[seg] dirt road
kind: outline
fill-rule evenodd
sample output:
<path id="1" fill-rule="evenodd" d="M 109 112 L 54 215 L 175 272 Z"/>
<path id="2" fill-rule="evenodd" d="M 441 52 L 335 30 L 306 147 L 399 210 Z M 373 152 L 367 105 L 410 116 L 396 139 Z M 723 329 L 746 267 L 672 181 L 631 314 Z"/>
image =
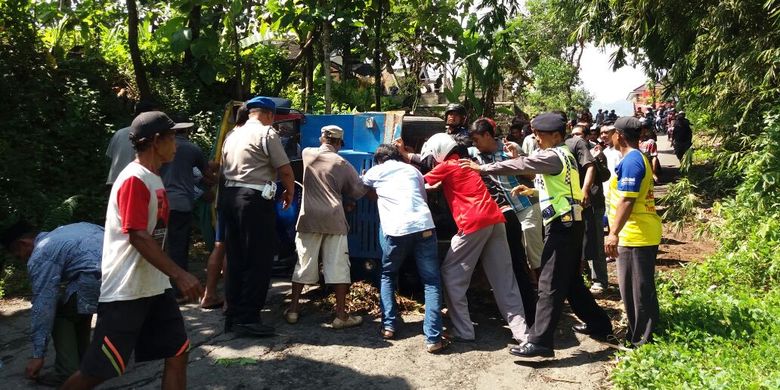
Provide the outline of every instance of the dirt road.
<path id="1" fill-rule="evenodd" d="M 328 388 L 415 389 L 513 389 L 524 388 L 587 389 L 609 387 L 608 376 L 614 352 L 586 338 L 575 335 L 569 328 L 574 323 L 570 313 L 565 316 L 556 333 L 557 361 L 541 364 L 521 363 L 507 352 L 512 337 L 490 300 L 472 299 L 473 320 L 477 323 L 477 340 L 473 343 L 456 343 L 443 355 L 430 355 L 423 350 L 422 315 L 415 313 L 404 315 L 397 341 L 384 341 L 379 336 L 380 326 L 378 320 L 369 318 L 360 328 L 336 331 L 323 326 L 331 316 L 309 304 L 297 325 L 287 325 L 281 317 L 283 302 L 290 288 L 289 281 L 275 280 L 264 317 L 267 323 L 277 328 L 278 336 L 264 339 L 241 339 L 222 332 L 222 317 L 219 311 L 203 311 L 193 304 L 181 307 L 192 342 L 188 372 L 189 388 L 198 389 L 324 389 Z M 0 387 L 4 389 L 27 388 L 37 386 L 23 377 L 23 371 L 31 352 L 29 340 L 29 301 L 18 299 L 0 301 L 0 359 L 4 365 L 0 369 Z M 159 388 L 162 369 L 161 362 L 130 364 L 125 375 L 102 385 L 103 389 Z M 613 287 L 600 302 L 620 327 L 622 312 L 617 289 Z M 45 370 L 52 370 L 53 352 L 50 348 Z M 676 160 L 671 154 L 672 164 L 667 157 L 662 158 L 663 165 L 673 166 Z M 667 152 L 668 144 L 661 143 L 662 152 Z M 610 263 L 610 272 L 614 277 L 614 263 Z M 193 270 L 204 264 L 193 264 Z"/>

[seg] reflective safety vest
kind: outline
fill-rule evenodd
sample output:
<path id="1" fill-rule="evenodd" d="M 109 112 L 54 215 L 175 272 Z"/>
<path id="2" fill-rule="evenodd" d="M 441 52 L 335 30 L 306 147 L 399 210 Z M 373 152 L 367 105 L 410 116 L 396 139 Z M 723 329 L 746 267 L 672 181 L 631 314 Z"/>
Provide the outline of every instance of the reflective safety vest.
<path id="1" fill-rule="evenodd" d="M 562 145 L 552 149 L 560 159 L 563 165 L 562 171 L 556 175 L 542 174 L 537 174 L 535 178 L 535 186 L 539 192 L 540 204 L 544 225 L 547 225 L 559 216 L 562 222 L 582 221 L 582 208 L 580 204 L 583 196 L 579 181 L 579 175 L 575 158 L 567 146 Z"/>

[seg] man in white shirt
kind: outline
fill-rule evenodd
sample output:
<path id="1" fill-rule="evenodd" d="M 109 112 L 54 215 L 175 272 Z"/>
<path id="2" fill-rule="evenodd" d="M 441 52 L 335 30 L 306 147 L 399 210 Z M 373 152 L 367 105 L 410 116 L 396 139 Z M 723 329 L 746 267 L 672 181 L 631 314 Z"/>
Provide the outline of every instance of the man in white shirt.
<path id="1" fill-rule="evenodd" d="M 164 253 L 169 213 L 168 199 L 159 171 L 162 164 L 172 160 L 176 150 L 175 129 L 190 126 L 191 123 L 175 123 L 161 111 L 150 111 L 137 116 L 131 125 L 130 138 L 136 151 L 136 159 L 123 169 L 112 187 L 107 209 L 101 265 L 102 277 L 97 322 L 92 341 L 82 361 L 80 369 L 63 385 L 62 389 L 90 389 L 110 378 L 122 375 L 132 354 L 137 362 L 164 359 L 163 389 L 185 389 L 187 358 L 190 345 L 170 281 L 174 282 L 183 296 L 195 301 L 203 293 L 198 279 L 177 265 Z"/>
<path id="2" fill-rule="evenodd" d="M 423 326 L 426 342 L 426 350 L 431 353 L 439 352 L 447 346 L 442 339 L 441 298 L 441 280 L 437 247 L 437 238 L 431 213 L 426 202 L 427 198 L 423 176 L 417 169 L 403 162 L 403 158 L 395 146 L 388 144 L 381 144 L 373 155 L 376 163 L 362 178 L 364 184 L 375 190 L 378 198 L 378 208 L 384 239 L 380 295 L 381 301 L 383 329 L 382 336 L 386 339 L 391 339 L 395 336 L 397 312 L 395 297 L 397 274 L 405 258 L 410 255 L 414 255 L 421 280 L 424 285 L 425 303 L 425 316 Z"/>

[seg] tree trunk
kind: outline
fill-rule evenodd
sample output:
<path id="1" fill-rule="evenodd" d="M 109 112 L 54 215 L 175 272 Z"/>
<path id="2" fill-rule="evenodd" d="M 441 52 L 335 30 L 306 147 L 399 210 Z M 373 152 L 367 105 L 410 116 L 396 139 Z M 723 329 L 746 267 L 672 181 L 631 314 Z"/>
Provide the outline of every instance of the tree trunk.
<path id="1" fill-rule="evenodd" d="M 234 98 L 237 100 L 244 100 L 244 92 L 242 89 L 242 64 L 241 55 L 240 44 L 237 26 L 235 20 L 231 20 L 231 25 L 233 42 L 235 75 Z"/>
<path id="2" fill-rule="evenodd" d="M 347 82 L 351 75 L 351 64 L 352 66 L 351 58 L 351 38 L 354 31 L 351 27 L 347 27 L 344 35 L 346 36 L 342 43 L 342 61 L 341 84 L 345 86 Z"/>
<path id="3" fill-rule="evenodd" d="M 313 92 L 314 86 L 314 73 L 315 63 L 314 52 L 313 47 L 310 46 L 306 51 L 305 58 L 306 58 L 304 70 L 304 78 L 303 76 L 304 84 L 304 111 L 311 114 L 312 110 L 311 97 Z"/>
<path id="4" fill-rule="evenodd" d="M 331 101 L 331 89 L 332 85 L 331 70 L 330 49 L 331 29 L 330 22 L 326 20 L 323 23 L 322 39 L 323 59 L 323 71 L 325 79 L 325 90 L 324 94 L 325 106 L 325 114 L 329 114 L 332 112 Z"/>
<path id="5" fill-rule="evenodd" d="M 145 69 L 138 44 L 138 14 L 136 0 L 127 0 L 126 4 L 128 12 L 128 43 L 131 59 L 133 65 L 136 84 L 139 96 L 139 100 L 150 100 L 152 96 Z"/>
<path id="6" fill-rule="evenodd" d="M 273 96 L 279 96 L 282 90 L 288 83 L 291 75 L 301 60 L 305 58 L 305 54 L 308 49 L 312 44 L 314 40 L 314 34 L 310 31 L 307 36 L 305 43 L 301 47 L 300 52 L 290 62 L 286 68 L 282 71 L 282 75 L 280 79 L 279 84 L 275 87 Z M 303 66 L 305 68 L 305 62 Z"/>
<path id="7" fill-rule="evenodd" d="M 572 53 L 571 61 L 574 68 L 574 71 L 569 81 L 567 96 L 567 105 L 570 106 L 572 105 L 573 88 L 576 80 L 576 78 L 579 73 L 581 65 L 581 59 L 584 52 L 584 39 L 581 38 L 578 43 L 578 48 L 576 45 Z M 574 54 L 579 47 L 579 51 L 576 62 L 575 64 L 574 60 Z"/>
<path id="8" fill-rule="evenodd" d="M 381 51 L 381 43 L 382 39 L 381 34 L 381 28 L 383 17 L 383 0 L 376 0 L 376 15 L 374 28 L 375 38 L 374 56 L 373 61 L 374 66 L 375 100 L 375 105 L 374 109 L 381 112 L 382 80 Z"/>
<path id="9" fill-rule="evenodd" d="M 193 6 L 188 16 L 188 26 L 191 32 L 191 42 L 195 42 L 199 38 L 201 17 L 201 5 L 193 5 Z M 192 65 L 194 57 L 190 48 L 188 46 L 186 50 L 185 50 L 183 63 L 186 65 Z"/>

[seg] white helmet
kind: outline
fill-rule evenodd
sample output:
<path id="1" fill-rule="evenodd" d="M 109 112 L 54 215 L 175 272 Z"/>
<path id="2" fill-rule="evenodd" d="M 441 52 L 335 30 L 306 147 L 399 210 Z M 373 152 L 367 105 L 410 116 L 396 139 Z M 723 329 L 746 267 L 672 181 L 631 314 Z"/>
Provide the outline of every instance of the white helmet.
<path id="1" fill-rule="evenodd" d="M 432 155 L 437 163 L 441 163 L 445 158 L 457 145 L 456 141 L 449 135 L 445 133 L 437 133 L 430 137 L 422 146 L 421 153 L 422 158 L 426 158 L 427 156 Z"/>

